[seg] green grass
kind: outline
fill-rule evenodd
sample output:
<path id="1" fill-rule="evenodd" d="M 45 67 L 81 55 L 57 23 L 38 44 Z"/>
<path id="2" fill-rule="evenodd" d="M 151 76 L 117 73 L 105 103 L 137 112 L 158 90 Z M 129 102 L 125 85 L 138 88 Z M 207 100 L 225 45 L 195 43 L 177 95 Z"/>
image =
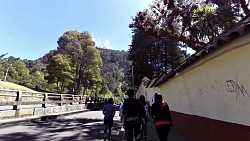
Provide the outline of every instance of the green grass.
<path id="1" fill-rule="evenodd" d="M 25 91 L 34 92 L 34 90 L 28 88 L 23 86 L 19 85 L 9 82 L 0 81 L 0 89 L 16 90 L 20 90 Z"/>

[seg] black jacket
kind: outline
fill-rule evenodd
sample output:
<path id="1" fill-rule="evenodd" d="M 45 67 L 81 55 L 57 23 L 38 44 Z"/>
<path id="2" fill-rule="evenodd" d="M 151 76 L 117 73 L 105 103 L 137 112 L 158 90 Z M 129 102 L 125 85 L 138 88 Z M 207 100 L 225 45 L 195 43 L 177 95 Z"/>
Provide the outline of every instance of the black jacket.
<path id="1" fill-rule="evenodd" d="M 153 117 L 154 121 L 162 121 L 166 120 L 170 122 L 172 126 L 172 121 L 171 114 L 169 108 L 169 107 L 165 101 L 164 103 L 161 107 L 160 105 L 155 103 L 152 105 L 151 112 L 151 116 Z"/>
<path id="2" fill-rule="evenodd" d="M 128 99 L 124 101 L 123 106 L 123 115 L 125 115 L 125 118 L 134 117 L 144 118 L 146 114 L 146 112 L 144 108 L 140 102 L 138 102 L 140 101 L 134 98 L 128 98 Z"/>

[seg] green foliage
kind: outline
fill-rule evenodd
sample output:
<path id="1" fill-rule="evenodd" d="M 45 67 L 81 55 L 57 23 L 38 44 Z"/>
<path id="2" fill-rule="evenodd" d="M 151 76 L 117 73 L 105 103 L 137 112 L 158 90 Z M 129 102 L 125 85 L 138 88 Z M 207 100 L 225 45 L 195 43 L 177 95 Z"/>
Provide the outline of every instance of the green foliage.
<path id="1" fill-rule="evenodd" d="M 27 83 L 27 82 L 29 75 L 29 71 L 25 64 L 25 63 L 18 59 L 19 60 L 11 61 L 11 64 L 9 64 L 9 69 L 8 74 L 9 76 L 7 77 L 7 81 L 15 83 L 20 85 L 24 85 L 24 87 Z"/>
<path id="2" fill-rule="evenodd" d="M 195 9 L 197 10 L 194 10 L 192 18 L 193 25 L 192 26 L 194 30 L 195 28 L 196 33 L 200 40 L 206 40 L 210 41 L 221 33 L 221 31 L 223 31 L 231 26 L 236 23 L 237 19 L 237 13 L 235 8 L 230 5 L 224 5 L 226 6 L 215 8 L 209 6 L 205 6 Z"/>
<path id="3" fill-rule="evenodd" d="M 176 40 L 162 40 L 153 36 L 150 35 L 143 31 L 139 30 L 134 30 L 134 33 L 131 46 L 129 50 L 129 59 L 134 62 L 133 63 L 133 68 L 135 86 L 139 86 L 141 79 L 145 76 L 149 78 L 150 79 L 158 77 L 163 74 L 166 74 L 177 67 L 185 56 L 186 53 L 181 51 L 179 43 L 178 45 Z M 132 70 L 131 70 L 127 73 L 131 74 Z"/>
<path id="4" fill-rule="evenodd" d="M 241 11 L 239 7 L 240 4 L 235 1 L 234 2 L 227 0 L 227 2 L 223 1 L 221 2 L 224 4 L 218 3 L 221 6 L 215 6 L 211 3 L 219 2 L 219 0 L 215 0 L 210 3 L 207 3 L 203 1 L 177 1 L 171 0 L 165 4 L 163 4 L 163 1 L 157 1 L 152 4 L 150 8 L 139 12 L 136 15 L 133 19 L 133 22 L 129 26 L 132 28 L 139 29 L 147 33 L 163 40 L 175 40 L 179 43 L 186 44 L 184 45 L 191 48 L 194 50 L 198 50 L 208 42 L 212 40 L 214 36 L 218 35 L 236 22 L 241 15 Z"/>
<path id="5" fill-rule="evenodd" d="M 59 38 L 58 42 L 58 46 L 57 50 L 55 54 L 59 53 L 68 57 L 70 61 L 70 67 L 74 70 L 73 83 L 74 88 L 70 89 L 70 91 L 76 94 L 80 94 L 82 89 L 82 94 L 86 94 L 84 93 L 89 89 L 95 91 L 100 87 L 101 81 L 100 70 L 102 65 L 102 61 L 100 56 L 100 52 L 94 47 L 94 43 L 89 33 L 87 32 L 67 31 Z"/>
<path id="6" fill-rule="evenodd" d="M 9 81 L 29 87 L 40 91 L 44 91 L 64 93 L 86 94 L 88 95 L 95 96 L 99 95 L 104 97 L 114 97 L 113 93 L 116 92 L 116 97 L 120 97 L 121 93 L 127 90 L 128 84 L 128 79 L 126 73 L 131 64 L 128 60 L 126 51 L 119 51 L 97 48 L 95 47 L 89 32 L 66 31 L 58 40 L 58 48 L 49 52 L 42 57 L 36 60 L 29 60 L 25 59 L 23 60 L 13 57 L 5 58 L 2 56 L 0 64 L 0 76 L 2 80 L 7 73 L 7 81 Z M 10 72 L 6 73 L 7 69 Z M 99 94 L 99 91 L 103 93 Z M 103 91 L 103 86 L 105 87 Z"/>
<path id="7" fill-rule="evenodd" d="M 57 92 L 62 93 L 64 93 L 65 87 L 69 89 L 73 82 L 73 71 L 70 65 L 70 59 L 65 55 L 59 54 L 54 55 L 56 56 L 52 56 L 52 57 L 49 61 L 49 65 L 47 66 L 48 76 L 46 76 L 46 80 L 47 79 L 49 83 L 56 83 L 57 85 Z"/>
<path id="8" fill-rule="evenodd" d="M 135 85 L 139 85 L 142 78 L 146 76 L 150 79 L 158 77 L 163 74 L 167 75 L 173 70 L 188 56 L 182 48 L 187 47 L 198 50 L 208 42 L 210 42 L 216 36 L 234 24 L 238 19 L 240 11 L 236 1 L 228 1 L 218 7 L 212 5 L 211 3 L 218 2 L 217 4 L 222 4 L 215 0 L 208 4 L 203 1 L 180 1 L 168 0 L 163 5 L 163 1 L 156 1 L 147 9 L 138 12 L 133 19 L 132 23 L 128 26 L 133 30 L 133 37 L 131 46 L 129 50 L 129 59 L 133 62 L 132 64 L 134 67 Z"/>
<path id="9" fill-rule="evenodd" d="M 111 92 L 107 86 L 103 86 L 99 92 L 100 96 L 102 96 L 104 98 L 109 98 L 113 97 L 113 93 Z"/>
<path id="10" fill-rule="evenodd" d="M 7 55 L 7 53 L 5 54 L 1 54 L 0 57 L 0 68 L 2 64 L 6 59 L 3 57 Z"/>
<path id="11" fill-rule="evenodd" d="M 103 83 L 108 86 L 109 89 L 114 93 L 115 90 L 118 86 L 120 90 L 121 88 L 119 87 L 121 87 L 120 83 L 129 84 L 131 84 L 128 77 L 130 76 L 126 74 L 129 69 L 131 66 L 131 64 L 128 59 L 128 53 L 125 51 L 120 51 L 107 49 L 103 49 L 99 48 L 101 55 L 102 60 L 104 65 L 103 66 L 101 69 L 101 75 L 103 78 Z"/>
<path id="12" fill-rule="evenodd" d="M 21 59 L 10 56 L 10 57 L 2 59 L 5 61 L 2 61 L 0 69 L 0 76 L 3 81 L 6 78 L 5 82 L 6 81 L 11 82 L 31 88 L 39 87 L 40 88 L 45 87 L 46 83 L 43 72 L 41 71 L 41 67 L 37 67 L 40 66 L 35 64 L 37 64 L 36 61 L 28 60 L 21 60 Z M 42 67 L 45 64 L 41 64 Z"/>

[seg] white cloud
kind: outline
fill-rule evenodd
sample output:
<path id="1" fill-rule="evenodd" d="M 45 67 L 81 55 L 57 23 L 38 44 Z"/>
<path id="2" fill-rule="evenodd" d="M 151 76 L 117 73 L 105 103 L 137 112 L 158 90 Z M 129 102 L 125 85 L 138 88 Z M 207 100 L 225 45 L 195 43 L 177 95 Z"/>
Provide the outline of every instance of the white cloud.
<path id="1" fill-rule="evenodd" d="M 102 45 L 100 44 L 102 44 L 100 39 L 93 38 L 91 39 L 95 42 L 95 46 L 99 46 L 98 47 Z"/>
<path id="2" fill-rule="evenodd" d="M 96 42 L 96 39 L 94 38 L 91 39 L 95 42 Z"/>
<path id="3" fill-rule="evenodd" d="M 92 37 L 92 40 L 96 43 L 94 44 L 98 47 L 102 47 L 108 49 L 112 49 L 113 48 L 113 44 L 111 44 L 110 40 L 100 41 L 102 40 L 98 39 Z"/>
<path id="4" fill-rule="evenodd" d="M 108 49 L 112 49 L 112 46 L 109 40 L 105 40 L 103 46 L 104 44 L 104 48 Z"/>

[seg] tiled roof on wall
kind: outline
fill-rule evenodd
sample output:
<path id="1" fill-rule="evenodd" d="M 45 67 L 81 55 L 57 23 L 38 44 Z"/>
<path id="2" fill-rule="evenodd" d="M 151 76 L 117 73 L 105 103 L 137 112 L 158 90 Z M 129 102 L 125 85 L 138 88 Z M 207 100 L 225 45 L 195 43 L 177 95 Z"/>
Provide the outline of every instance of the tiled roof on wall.
<path id="1" fill-rule="evenodd" d="M 150 87 L 156 87 L 162 84 L 167 81 L 174 76 L 175 76 L 176 73 L 182 71 L 193 64 L 198 60 L 201 59 L 208 54 L 214 53 L 213 52 L 217 49 L 221 47 L 225 44 L 241 36 L 248 34 L 250 31 L 250 13 L 246 16 L 236 24 L 227 30 L 222 33 L 209 43 L 200 50 L 195 53 L 188 58 L 183 62 L 182 61 L 181 65 L 171 72 L 160 81 L 159 81 L 152 86 Z"/>
<path id="2" fill-rule="evenodd" d="M 141 82 L 145 87 L 149 84 L 147 83 L 150 83 L 150 78 L 149 80 L 146 76 L 144 77 L 143 77 L 141 81 L 143 82 Z"/>

